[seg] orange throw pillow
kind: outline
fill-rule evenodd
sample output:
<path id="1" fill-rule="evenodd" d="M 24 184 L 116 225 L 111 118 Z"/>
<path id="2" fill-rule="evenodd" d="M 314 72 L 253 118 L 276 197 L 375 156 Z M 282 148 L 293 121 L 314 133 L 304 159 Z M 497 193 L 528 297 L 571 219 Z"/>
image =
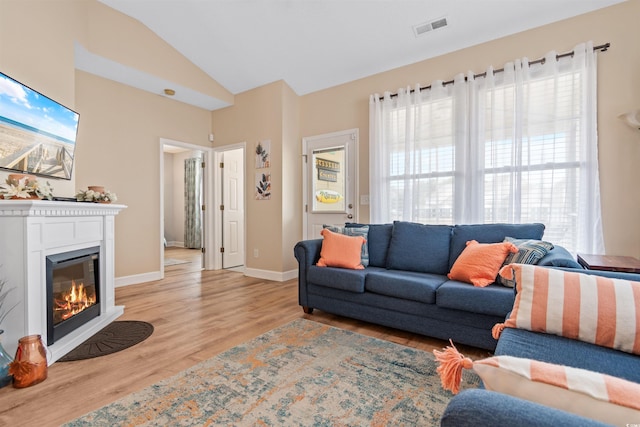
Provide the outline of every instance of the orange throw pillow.
<path id="1" fill-rule="evenodd" d="M 365 269 L 361 262 L 361 254 L 362 246 L 366 241 L 364 237 L 360 236 L 348 236 L 332 232 L 327 229 L 323 229 L 320 234 L 324 237 L 320 254 L 320 258 L 316 265 L 322 267 L 330 266 L 351 269 Z"/>
<path id="2" fill-rule="evenodd" d="M 450 279 L 470 283 L 478 287 L 485 287 L 495 281 L 499 270 L 506 258 L 509 254 L 518 252 L 517 248 L 514 244 L 507 242 L 487 244 L 482 244 L 474 240 L 466 242 L 466 247 L 456 260 L 450 272 L 447 276 Z"/>

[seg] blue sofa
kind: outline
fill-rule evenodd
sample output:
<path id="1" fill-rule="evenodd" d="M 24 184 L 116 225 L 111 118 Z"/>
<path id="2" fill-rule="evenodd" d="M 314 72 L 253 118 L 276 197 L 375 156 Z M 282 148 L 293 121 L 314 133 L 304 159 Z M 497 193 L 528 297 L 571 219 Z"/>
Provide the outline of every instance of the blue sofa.
<path id="1" fill-rule="evenodd" d="M 518 329 L 506 328 L 500 336 L 495 351 L 495 355 L 507 355 L 574 367 L 602 373 L 640 383 L 640 356 L 584 342 L 553 335 Z M 521 399 L 495 392 L 482 389 L 463 390 L 451 400 L 441 419 L 441 425 L 446 427 L 520 425 L 545 427 L 560 426 L 600 426 L 604 424 L 559 410 Z M 640 274 L 606 272 L 602 271 L 582 270 L 583 274 L 594 274 L 640 282 Z M 639 424 L 640 420 L 629 420 L 629 425 Z"/>
<path id="2" fill-rule="evenodd" d="M 369 224 L 367 241 L 370 264 L 363 270 L 355 270 L 316 266 L 322 245 L 322 238 L 297 242 L 294 251 L 298 264 L 299 303 L 306 313 L 312 313 L 314 309 L 442 339 L 493 351 L 497 344 L 491 333 L 492 326 L 503 321 L 514 302 L 514 290 L 495 283 L 483 288 L 475 287 L 470 284 L 448 279 L 447 274 L 465 247 L 467 241 L 475 240 L 481 243 L 501 243 L 507 236 L 518 239 L 543 239 L 544 224 L 513 224 L 427 225 L 398 221 L 391 224 Z M 538 264 L 542 265 L 582 269 L 566 249 L 556 245 Z M 346 224 L 352 227 L 362 227 L 362 224 Z"/>

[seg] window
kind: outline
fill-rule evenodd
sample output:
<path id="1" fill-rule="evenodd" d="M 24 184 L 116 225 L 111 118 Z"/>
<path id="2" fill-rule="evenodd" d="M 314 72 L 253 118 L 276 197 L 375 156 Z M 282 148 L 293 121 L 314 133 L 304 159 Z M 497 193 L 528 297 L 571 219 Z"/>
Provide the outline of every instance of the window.
<path id="1" fill-rule="evenodd" d="M 507 64 L 501 74 L 488 70 L 485 76 L 458 76 L 452 85 L 436 82 L 427 90 L 401 90 L 396 97 L 371 97 L 371 148 L 370 152 L 371 222 L 386 222 L 400 220 L 434 224 L 473 223 L 521 223 L 540 222 L 546 225 L 545 239 L 569 249 L 600 253 L 604 251 L 600 220 L 595 123 L 595 63 L 589 67 L 589 54 L 595 56 L 592 46 L 582 45 L 582 53 L 558 59 L 551 52 L 542 64 L 531 65 L 525 60 Z"/>
<path id="2" fill-rule="evenodd" d="M 390 143 L 389 181 L 391 198 L 391 220 L 404 219 L 408 216 L 420 222 L 436 224 L 450 224 L 453 219 L 453 187 L 455 171 L 452 126 L 452 102 L 451 98 L 424 103 L 418 111 L 408 111 L 397 109 L 392 112 L 390 122 L 392 129 Z M 414 122 L 420 129 L 421 138 L 412 138 L 412 147 L 407 147 L 407 139 L 406 132 L 412 132 L 405 124 Z M 412 115 L 407 119 L 407 114 Z"/>

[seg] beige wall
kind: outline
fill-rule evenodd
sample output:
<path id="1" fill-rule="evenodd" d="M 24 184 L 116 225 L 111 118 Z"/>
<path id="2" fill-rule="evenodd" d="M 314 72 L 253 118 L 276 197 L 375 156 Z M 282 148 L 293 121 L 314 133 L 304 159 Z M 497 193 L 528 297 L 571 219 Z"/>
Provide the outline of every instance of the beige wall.
<path id="1" fill-rule="evenodd" d="M 246 266 L 251 269 L 282 273 L 296 271 L 297 265 L 293 253 L 293 246 L 300 240 L 302 219 L 301 182 L 301 140 L 299 131 L 300 99 L 286 83 L 279 81 L 236 95 L 233 106 L 213 112 L 213 131 L 215 135 L 215 146 L 222 146 L 243 142 L 247 144 L 246 192 L 247 196 L 246 215 Z M 264 170 L 271 174 L 272 195 L 270 200 L 255 200 L 255 174 Z M 271 164 L 269 169 L 255 169 L 255 149 L 257 141 L 271 140 Z M 254 258 L 254 252 L 257 248 L 259 256 Z"/>
<path id="2" fill-rule="evenodd" d="M 116 217 L 116 276 L 130 276 L 159 270 L 160 220 L 160 158 L 161 154 L 160 137 L 209 147 L 208 135 L 211 127 L 211 115 L 208 111 L 133 88 L 77 70 L 76 75 L 76 104 L 81 114 L 80 141 L 77 148 L 76 169 L 76 183 L 79 189 L 91 185 L 103 185 L 117 194 L 120 202 L 129 206 Z"/>
<path id="3" fill-rule="evenodd" d="M 282 170 L 282 190 L 283 196 L 281 222 L 282 220 L 282 258 L 283 262 L 282 271 L 288 271 L 297 269 L 297 263 L 293 255 L 293 247 L 301 239 L 302 213 L 302 187 L 301 183 L 302 171 L 302 147 L 299 127 L 300 117 L 300 99 L 287 84 L 283 84 L 283 119 L 282 124 L 283 128 L 282 143 L 283 147 Z"/>
<path id="4" fill-rule="evenodd" d="M 276 82 L 235 96 L 234 106 L 219 110 L 213 112 L 213 132 L 215 136 L 215 146 L 222 146 L 246 142 L 246 179 L 245 183 L 246 195 L 246 266 L 253 269 L 275 271 L 282 271 L 282 224 L 281 220 L 283 195 L 281 190 L 282 186 L 282 142 L 283 138 L 282 119 L 282 92 L 283 82 Z M 257 172 L 271 173 L 272 196 L 270 200 L 255 200 L 255 176 Z M 271 140 L 271 162 L 269 169 L 255 169 L 255 149 L 257 141 Z M 254 250 L 258 250 L 259 257 L 254 257 Z"/>
<path id="5" fill-rule="evenodd" d="M 640 227 L 636 224 L 640 215 L 640 192 L 635 188 L 640 180 L 640 132 L 624 125 L 617 117 L 621 113 L 640 107 L 640 49 L 636 46 L 640 36 L 640 27 L 636 22 L 640 12 L 640 0 L 632 0 L 618 5 L 452 53 L 301 97 L 301 112 L 300 131 L 302 137 L 352 128 L 360 128 L 360 194 L 369 194 L 368 181 L 368 98 L 371 93 L 390 91 L 395 92 L 397 88 L 418 83 L 425 85 L 436 79 L 449 80 L 462 71 L 483 72 L 489 64 L 500 68 L 505 62 L 525 56 L 531 59 L 542 57 L 548 51 L 555 50 L 560 53 L 571 50 L 578 43 L 591 40 L 596 44 L 608 42 L 612 44 L 610 51 L 599 54 L 599 102 L 598 123 L 603 223 L 607 253 L 640 256 Z M 360 221 L 368 222 L 368 208 L 361 205 Z"/>
<path id="6" fill-rule="evenodd" d="M 179 185 L 178 178 L 175 173 L 174 168 L 175 170 L 174 154 L 168 153 L 163 153 L 164 174 L 163 178 L 164 184 L 164 237 L 171 247 L 174 241 L 176 241 L 179 235 L 174 226 L 177 221 L 176 217 L 178 216 L 175 207 L 175 203 L 169 202 L 173 200 L 175 195 L 182 187 Z"/>
<path id="7" fill-rule="evenodd" d="M 76 110 L 75 106 L 74 39 L 84 36 L 84 26 L 80 24 L 82 13 L 76 2 L 70 0 L 50 1 L 38 1 L 0 0 L 0 71 L 72 109 Z M 49 180 L 56 194 L 75 194 L 75 172 L 70 180 Z M 0 172 L 0 180 L 4 181 L 8 173 Z"/>
<path id="8" fill-rule="evenodd" d="M 209 147 L 208 135 L 211 131 L 211 112 L 79 71 L 75 70 L 74 42 L 78 41 L 93 52 L 147 72 L 155 72 L 162 77 L 222 99 L 233 99 L 229 93 L 142 25 L 94 1 L 62 0 L 0 0 L 0 70 L 80 113 L 80 123 L 72 181 L 53 180 L 54 193 L 59 196 L 73 196 L 76 190 L 91 185 L 103 185 L 118 194 L 119 202 L 129 207 L 116 217 L 116 277 L 131 276 L 159 271 L 160 219 L 160 137 Z"/>
<path id="9" fill-rule="evenodd" d="M 360 129 L 360 194 L 368 194 L 368 94 L 439 79 L 447 79 L 467 70 L 480 72 L 489 65 L 500 66 L 505 62 L 524 55 L 535 59 L 554 49 L 563 53 L 581 41 L 612 42 L 610 51 L 599 54 L 599 123 L 601 174 L 605 237 L 608 253 L 640 256 L 640 228 L 635 223 L 640 214 L 640 193 L 634 188 L 640 177 L 640 133 L 626 127 L 616 116 L 640 105 L 640 54 L 635 44 L 640 36 L 635 20 L 640 14 L 640 0 L 632 0 L 606 9 L 304 96 L 298 98 L 284 82 L 277 82 L 234 96 L 234 106 L 213 113 L 74 70 L 73 44 L 76 39 L 92 52 L 159 76 L 223 99 L 228 94 L 142 25 L 93 1 L 61 0 L 0 0 L 0 69 L 81 113 L 74 180 L 53 182 L 57 195 L 73 195 L 76 189 L 101 183 L 117 193 L 121 202 L 130 206 L 116 218 L 116 275 L 120 277 L 159 271 L 158 246 L 160 241 L 159 170 L 160 137 L 206 146 L 209 132 L 215 132 L 217 146 L 247 142 L 247 268 L 284 273 L 296 268 L 291 249 L 301 235 L 300 138 L 352 128 Z M 257 141 L 271 139 L 273 197 L 268 201 L 254 200 L 255 167 L 252 158 Z M 360 206 L 360 221 L 368 221 L 368 207 Z M 30 22 L 29 31 L 24 30 L 24 22 Z M 253 259 L 254 248 L 261 256 Z"/>

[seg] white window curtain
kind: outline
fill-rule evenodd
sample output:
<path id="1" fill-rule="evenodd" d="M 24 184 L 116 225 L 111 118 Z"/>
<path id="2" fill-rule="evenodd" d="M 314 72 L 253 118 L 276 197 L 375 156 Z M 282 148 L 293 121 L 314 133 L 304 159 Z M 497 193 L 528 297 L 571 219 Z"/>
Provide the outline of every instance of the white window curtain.
<path id="1" fill-rule="evenodd" d="M 425 90 L 407 88 L 399 90 L 397 94 L 372 95 L 370 102 L 370 167 L 371 223 L 381 223 L 402 220 L 434 224 L 507 222 L 512 223 L 542 222 L 546 225 L 545 238 L 575 252 L 604 253 L 601 218 L 597 153 L 596 106 L 596 56 L 591 42 L 575 46 L 573 55 L 558 58 L 555 52 L 548 53 L 542 63 L 530 64 L 527 58 L 507 63 L 501 73 L 489 68 L 483 77 L 458 75 L 450 85 L 438 80 Z"/>

